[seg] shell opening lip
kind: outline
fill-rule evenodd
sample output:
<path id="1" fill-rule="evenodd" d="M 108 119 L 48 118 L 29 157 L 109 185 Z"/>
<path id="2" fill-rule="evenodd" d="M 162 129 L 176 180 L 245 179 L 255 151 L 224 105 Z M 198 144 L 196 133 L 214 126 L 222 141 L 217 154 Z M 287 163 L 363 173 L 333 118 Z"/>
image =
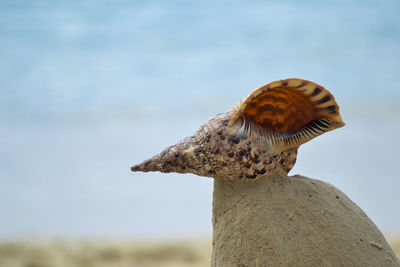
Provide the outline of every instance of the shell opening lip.
<path id="1" fill-rule="evenodd" d="M 339 115 L 339 117 L 334 119 L 329 119 L 331 122 L 332 131 L 334 129 L 340 128 L 346 125 L 346 124 L 342 119 Z"/>

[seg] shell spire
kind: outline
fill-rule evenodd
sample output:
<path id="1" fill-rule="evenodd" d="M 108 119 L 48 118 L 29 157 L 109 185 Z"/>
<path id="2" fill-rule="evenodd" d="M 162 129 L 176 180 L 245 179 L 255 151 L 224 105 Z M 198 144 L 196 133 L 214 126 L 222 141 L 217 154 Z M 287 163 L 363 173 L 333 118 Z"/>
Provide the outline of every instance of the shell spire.
<path id="1" fill-rule="evenodd" d="M 195 140 L 194 135 L 181 141 L 177 144 L 166 148 L 160 153 L 152 158 L 148 159 L 137 165 L 132 166 L 131 169 L 133 171 L 139 171 L 144 172 L 157 171 L 167 173 L 171 172 L 184 173 L 191 172 L 195 172 L 195 166 L 193 166 L 195 152 L 201 152 Z"/>

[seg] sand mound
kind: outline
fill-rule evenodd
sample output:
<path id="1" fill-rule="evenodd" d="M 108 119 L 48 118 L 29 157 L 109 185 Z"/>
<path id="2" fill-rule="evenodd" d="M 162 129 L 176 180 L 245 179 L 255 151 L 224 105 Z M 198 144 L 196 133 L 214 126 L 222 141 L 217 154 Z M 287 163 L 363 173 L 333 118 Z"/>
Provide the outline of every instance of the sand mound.
<path id="1" fill-rule="evenodd" d="M 248 182 L 232 181 L 225 179 L 215 179 L 214 186 L 213 211 L 213 245 L 212 266 L 367 266 L 400 266 L 400 262 L 380 231 L 364 212 L 342 192 L 330 184 L 321 181 L 299 176 L 287 177 L 283 175 L 271 178 Z"/>

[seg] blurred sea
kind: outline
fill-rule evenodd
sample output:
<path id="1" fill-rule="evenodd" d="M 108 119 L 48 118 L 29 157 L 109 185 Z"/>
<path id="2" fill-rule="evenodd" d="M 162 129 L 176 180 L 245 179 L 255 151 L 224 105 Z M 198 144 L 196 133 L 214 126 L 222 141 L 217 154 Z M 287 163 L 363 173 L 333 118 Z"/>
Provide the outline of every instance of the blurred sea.
<path id="1" fill-rule="evenodd" d="M 200 124 L 216 114 L 227 111 L 255 88 L 274 80 L 290 77 L 309 79 L 326 87 L 335 95 L 346 123 L 345 127 L 317 138 L 301 147 L 297 163 L 290 174 L 300 174 L 326 181 L 341 189 L 368 214 L 387 236 L 400 235 L 400 176 L 398 171 L 400 143 L 400 1 L 319 1 L 313 0 L 289 1 L 42 1 L 2 0 L 0 4 L 0 239 L 29 236 L 163 238 L 211 236 L 212 179 L 189 175 L 149 173 L 130 173 L 130 166 L 158 153 L 165 147 L 194 132 Z"/>

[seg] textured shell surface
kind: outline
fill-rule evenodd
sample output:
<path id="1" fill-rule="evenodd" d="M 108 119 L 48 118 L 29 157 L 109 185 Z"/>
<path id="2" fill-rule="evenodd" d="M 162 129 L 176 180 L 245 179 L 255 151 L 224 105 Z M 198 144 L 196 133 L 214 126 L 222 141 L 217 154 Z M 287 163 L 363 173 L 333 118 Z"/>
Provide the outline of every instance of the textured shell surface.
<path id="1" fill-rule="evenodd" d="M 344 125 L 339 112 L 339 108 L 333 96 L 326 89 L 319 85 L 309 81 L 294 78 L 273 82 L 259 88 L 254 91 L 229 112 L 215 116 L 202 125 L 193 135 L 184 139 L 177 144 L 169 147 L 154 157 L 132 167 L 132 171 L 156 171 L 165 172 L 192 173 L 202 176 L 235 180 L 246 180 L 269 176 L 278 173 L 287 174 L 293 167 L 296 160 L 298 146 L 328 131 L 335 129 Z"/>

